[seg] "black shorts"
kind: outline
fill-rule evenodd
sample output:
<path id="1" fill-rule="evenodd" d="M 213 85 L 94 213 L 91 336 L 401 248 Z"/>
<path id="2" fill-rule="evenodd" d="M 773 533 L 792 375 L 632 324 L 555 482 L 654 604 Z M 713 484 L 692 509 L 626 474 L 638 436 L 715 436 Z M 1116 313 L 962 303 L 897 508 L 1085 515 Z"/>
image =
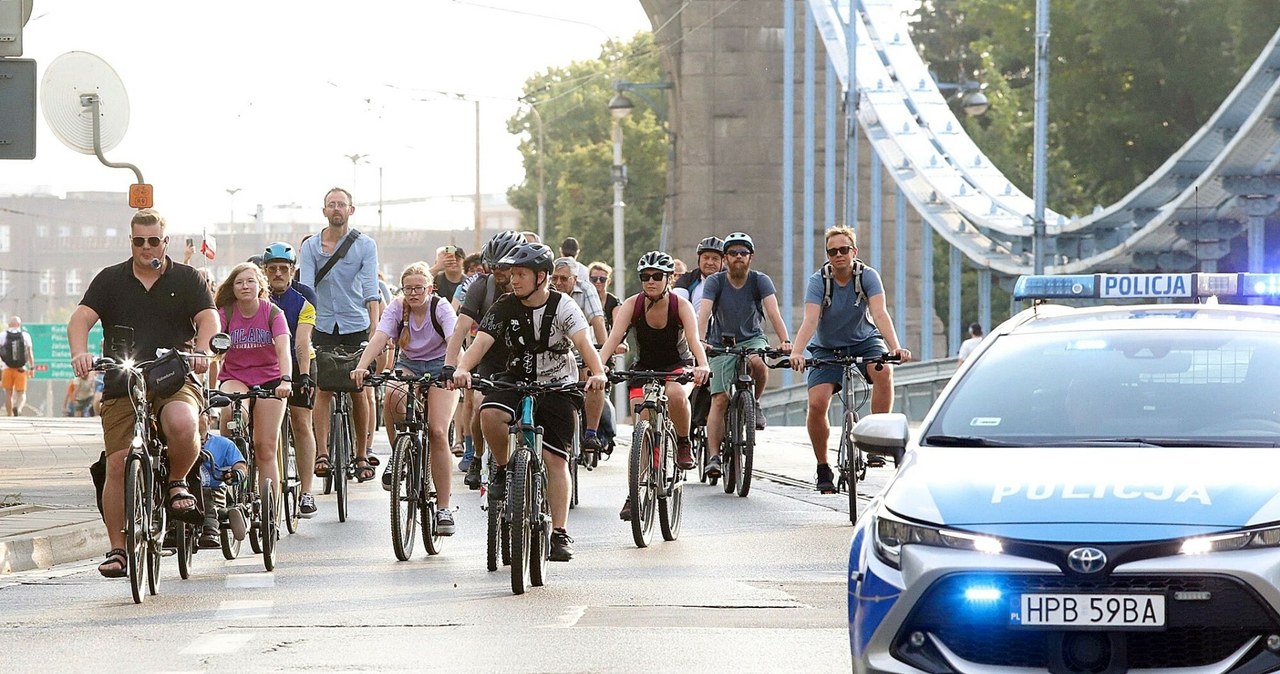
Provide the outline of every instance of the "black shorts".
<path id="1" fill-rule="evenodd" d="M 369 340 L 369 333 L 366 331 L 358 331 L 353 333 L 343 334 L 330 334 L 317 329 L 313 331 L 312 341 L 313 347 L 332 346 L 343 346 L 359 348 Z"/>
<path id="2" fill-rule="evenodd" d="M 534 422 L 543 428 L 543 445 L 546 450 L 566 460 L 576 431 L 578 411 L 582 409 L 583 398 L 582 393 L 553 391 L 539 395 L 536 400 L 534 410 Z M 480 409 L 492 408 L 503 410 L 511 419 L 515 419 L 515 411 L 522 396 L 516 391 L 492 391 L 486 394 Z"/>

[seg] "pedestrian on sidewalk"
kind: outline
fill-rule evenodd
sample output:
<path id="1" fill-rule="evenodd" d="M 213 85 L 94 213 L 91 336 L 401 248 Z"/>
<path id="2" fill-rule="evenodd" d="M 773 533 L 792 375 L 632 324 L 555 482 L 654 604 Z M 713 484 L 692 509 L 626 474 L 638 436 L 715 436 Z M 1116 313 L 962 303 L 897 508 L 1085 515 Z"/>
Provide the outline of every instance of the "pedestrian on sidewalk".
<path id="1" fill-rule="evenodd" d="M 34 372 L 35 365 L 33 356 L 32 339 L 30 333 L 21 327 L 21 319 L 17 316 L 11 316 L 8 323 L 9 327 L 0 341 L 0 360 L 5 365 L 0 377 L 0 384 L 5 392 L 6 409 L 10 417 L 20 415 L 25 404 L 28 379 Z"/>

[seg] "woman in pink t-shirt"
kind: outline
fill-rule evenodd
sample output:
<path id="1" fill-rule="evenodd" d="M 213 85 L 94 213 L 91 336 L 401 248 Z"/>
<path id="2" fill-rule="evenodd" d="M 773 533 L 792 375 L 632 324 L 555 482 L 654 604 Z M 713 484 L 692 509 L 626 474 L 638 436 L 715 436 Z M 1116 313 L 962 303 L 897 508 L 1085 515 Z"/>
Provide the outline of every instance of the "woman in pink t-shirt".
<path id="1" fill-rule="evenodd" d="M 428 374 L 438 378 L 443 366 L 445 347 L 454 330 L 457 318 L 449 301 L 432 295 L 432 278 L 425 262 L 417 262 L 408 266 L 401 275 L 402 296 L 393 299 L 384 312 L 374 334 L 362 354 L 352 376 L 357 385 L 361 385 L 369 367 L 388 345 L 394 342 L 400 347 L 395 366 L 398 371 L 420 377 Z M 447 476 L 435 482 L 439 508 L 437 515 L 437 531 L 442 535 L 452 535 L 454 531 L 453 515 L 450 509 L 450 476 L 454 467 L 446 433 L 459 398 L 456 391 L 432 387 L 427 392 L 428 445 L 433 476 Z M 404 418 L 406 409 L 402 385 L 388 384 L 385 400 L 385 417 L 388 434 L 394 446 L 395 424 Z M 384 488 L 391 489 L 390 472 L 384 471 Z"/>
<path id="2" fill-rule="evenodd" d="M 280 482 L 277 467 L 276 448 L 285 410 L 285 399 L 291 392 L 292 359 L 290 348 L 290 333 L 284 313 L 267 299 L 268 284 L 260 269 L 254 263 L 241 263 L 235 267 L 218 288 L 214 298 L 222 324 L 222 329 L 232 337 L 232 346 L 221 358 L 211 376 L 216 377 L 219 389 L 231 392 L 245 392 L 256 386 L 272 391 L 277 398 L 256 400 L 253 409 L 253 450 L 259 478 L 258 493 L 265 494 L 265 480 L 271 479 L 277 493 Z M 223 414 L 224 425 L 230 413 L 229 407 Z"/>

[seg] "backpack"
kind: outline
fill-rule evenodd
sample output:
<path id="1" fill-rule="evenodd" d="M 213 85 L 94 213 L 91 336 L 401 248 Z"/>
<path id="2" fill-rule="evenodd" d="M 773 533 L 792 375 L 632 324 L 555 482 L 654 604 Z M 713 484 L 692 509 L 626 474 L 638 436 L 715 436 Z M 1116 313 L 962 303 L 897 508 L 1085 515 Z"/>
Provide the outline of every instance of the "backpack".
<path id="1" fill-rule="evenodd" d="M 282 310 L 271 301 L 260 299 L 260 304 L 259 308 L 261 308 L 261 302 L 266 302 L 270 308 L 268 319 L 268 329 L 274 320 L 276 315 L 280 314 Z M 219 317 L 222 322 L 221 329 L 225 330 L 229 325 L 229 316 L 227 313 L 228 305 L 219 309 Z"/>
<path id="2" fill-rule="evenodd" d="M 19 369 L 27 367 L 27 359 L 26 330 L 22 330 L 18 332 L 6 331 L 4 344 L 0 349 L 0 358 L 7 367 Z"/>
<path id="3" fill-rule="evenodd" d="M 834 290 L 834 272 L 832 266 L 829 262 L 822 265 L 821 272 L 824 288 L 820 315 L 824 315 L 830 306 Z M 868 299 L 862 284 L 862 275 L 866 268 L 866 264 L 858 258 L 853 259 L 853 279 L 855 292 L 858 302 L 865 306 Z"/>
<path id="4" fill-rule="evenodd" d="M 407 347 L 409 336 L 409 317 L 410 313 L 407 308 L 402 305 L 402 310 L 403 314 L 400 324 L 399 335 L 397 341 L 397 345 L 402 349 Z M 436 314 L 437 306 L 441 299 L 438 295 L 432 294 L 429 307 L 429 313 L 432 324 L 435 330 L 443 340 L 445 337 L 444 332 Z"/>
<path id="5" fill-rule="evenodd" d="M 759 287 L 758 279 L 761 272 L 753 270 L 749 270 L 747 282 L 751 287 L 753 298 L 757 312 L 763 317 L 762 299 Z M 718 310 L 721 295 L 724 287 L 728 282 L 728 271 L 716 272 L 724 275 L 722 282 L 718 285 L 716 293 L 713 298 L 712 319 L 714 320 Z M 703 299 L 707 298 L 704 293 Z"/>
<path id="6" fill-rule="evenodd" d="M 540 326 L 539 335 L 536 337 L 537 343 L 531 353 L 539 353 L 553 351 L 550 346 L 550 335 L 552 326 L 559 303 L 564 295 L 554 291 L 549 293 L 549 297 Z M 564 353 L 568 351 L 556 351 L 562 353 Z"/>

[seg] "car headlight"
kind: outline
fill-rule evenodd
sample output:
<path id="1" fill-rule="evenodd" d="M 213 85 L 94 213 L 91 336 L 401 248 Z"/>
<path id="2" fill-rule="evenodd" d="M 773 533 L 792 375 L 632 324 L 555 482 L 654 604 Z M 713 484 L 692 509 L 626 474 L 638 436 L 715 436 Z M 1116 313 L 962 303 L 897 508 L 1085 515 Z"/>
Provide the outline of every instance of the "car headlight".
<path id="1" fill-rule="evenodd" d="M 1280 527 L 1271 527 L 1210 536 L 1201 536 L 1185 539 L 1180 550 L 1181 554 L 1203 554 L 1248 549 L 1271 548 L 1280 547 Z"/>
<path id="2" fill-rule="evenodd" d="M 878 557 L 885 563 L 894 568 L 900 568 L 900 558 L 902 546 L 911 544 L 996 554 L 1003 552 L 1003 546 L 998 538 L 973 534 L 932 526 L 908 522 L 889 514 L 883 510 L 876 514 L 873 524 L 874 530 L 874 549 Z"/>

